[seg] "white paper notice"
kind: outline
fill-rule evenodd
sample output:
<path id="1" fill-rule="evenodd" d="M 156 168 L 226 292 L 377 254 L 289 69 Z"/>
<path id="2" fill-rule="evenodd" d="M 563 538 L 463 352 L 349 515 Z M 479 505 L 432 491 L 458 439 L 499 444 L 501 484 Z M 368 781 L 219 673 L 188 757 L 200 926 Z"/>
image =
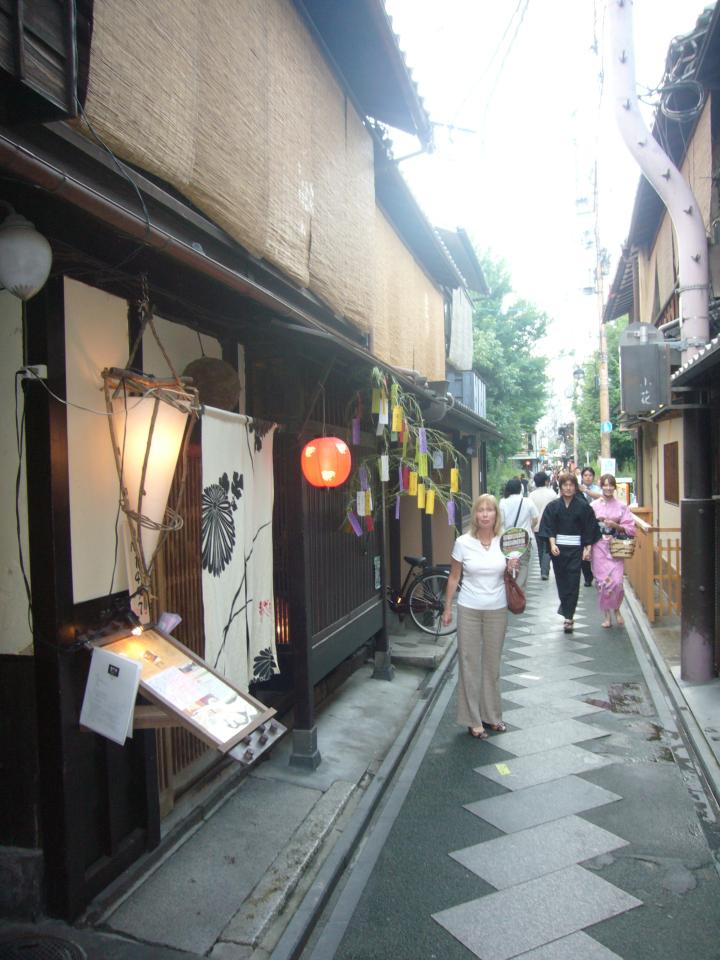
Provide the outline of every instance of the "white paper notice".
<path id="1" fill-rule="evenodd" d="M 80 725 L 96 732 L 121 745 L 132 728 L 132 720 L 141 672 L 140 663 L 97 647 L 92 650 L 91 664 L 80 716 Z"/>
<path id="2" fill-rule="evenodd" d="M 383 396 L 380 400 L 379 417 L 379 423 L 385 425 L 389 424 L 389 404 L 387 396 Z"/>

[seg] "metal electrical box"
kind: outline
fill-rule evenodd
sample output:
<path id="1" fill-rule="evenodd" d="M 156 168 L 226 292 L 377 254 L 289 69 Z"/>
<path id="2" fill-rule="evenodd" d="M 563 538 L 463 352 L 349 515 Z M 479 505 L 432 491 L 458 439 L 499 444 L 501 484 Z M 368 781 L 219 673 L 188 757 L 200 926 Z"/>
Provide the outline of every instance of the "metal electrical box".
<path id="1" fill-rule="evenodd" d="M 643 415 L 653 414 L 670 403 L 670 350 L 660 331 L 650 324 L 632 323 L 624 330 L 619 341 L 621 398 L 621 413 L 628 415 Z"/>

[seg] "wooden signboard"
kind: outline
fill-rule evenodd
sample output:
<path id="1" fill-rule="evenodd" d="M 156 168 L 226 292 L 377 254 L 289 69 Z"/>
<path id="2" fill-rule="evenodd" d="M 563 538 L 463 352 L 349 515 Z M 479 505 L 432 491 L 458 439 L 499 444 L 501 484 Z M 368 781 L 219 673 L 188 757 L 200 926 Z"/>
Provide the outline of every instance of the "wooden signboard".
<path id="1" fill-rule="evenodd" d="M 155 626 L 138 635 L 111 636 L 95 643 L 105 649 L 140 664 L 140 692 L 202 740 L 223 753 L 228 753 L 273 716 L 276 711 L 235 687 L 190 649 Z"/>

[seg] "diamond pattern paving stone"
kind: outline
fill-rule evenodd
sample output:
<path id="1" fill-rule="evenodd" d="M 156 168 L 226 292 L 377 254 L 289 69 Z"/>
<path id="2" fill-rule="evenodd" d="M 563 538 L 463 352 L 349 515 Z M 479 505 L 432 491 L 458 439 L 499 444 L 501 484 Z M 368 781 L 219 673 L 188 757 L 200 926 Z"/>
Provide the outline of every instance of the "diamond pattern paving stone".
<path id="1" fill-rule="evenodd" d="M 458 905 L 433 915 L 434 919 L 481 960 L 509 960 L 521 954 L 641 905 L 640 901 L 580 867 L 575 865 L 541 878 Z M 585 960 L 580 953 L 575 960 Z"/>
<path id="2" fill-rule="evenodd" d="M 581 931 L 518 956 L 515 960 L 624 960 L 620 956 L 596 941 Z"/>
<path id="3" fill-rule="evenodd" d="M 493 745 L 519 756 L 524 756 L 546 751 L 567 744 L 578 743 L 588 740 L 609 736 L 610 732 L 595 726 L 590 726 L 571 718 L 564 718 L 529 729 L 519 730 L 495 735 L 492 739 Z"/>
<path id="4" fill-rule="evenodd" d="M 541 669 L 543 665 L 577 664 L 588 662 L 592 662 L 593 658 L 581 654 L 568 651 L 549 652 L 543 653 L 527 647 L 527 652 L 515 659 L 506 659 L 506 664 L 530 670 Z"/>
<path id="5" fill-rule="evenodd" d="M 565 699 L 569 697 L 588 695 L 599 690 L 598 686 L 589 686 L 574 680 L 548 682 L 536 688 L 516 689 L 503 693 L 503 697 L 522 706 L 544 704 L 551 706 L 551 701 L 555 699 Z"/>
<path id="6" fill-rule="evenodd" d="M 577 679 L 593 675 L 596 671 L 591 670 L 575 665 L 548 665 L 538 670 L 525 668 L 522 672 L 504 675 L 505 679 L 510 679 L 514 683 L 529 687 L 550 681 Z"/>
<path id="7" fill-rule="evenodd" d="M 497 889 L 504 889 L 554 872 L 563 868 L 628 845 L 627 841 L 575 815 L 565 817 L 451 852 L 450 856 Z"/>
<path id="8" fill-rule="evenodd" d="M 589 810 L 622 799 L 618 795 L 572 774 L 559 779 L 465 805 L 465 809 L 506 833 L 510 833 L 573 814 Z"/>
<path id="9" fill-rule="evenodd" d="M 540 645 L 523 641 L 523 646 L 517 646 L 518 641 L 506 641 L 505 646 L 506 651 L 511 650 L 515 648 L 524 655 L 538 657 L 542 657 L 545 653 L 552 654 L 560 654 L 564 652 L 577 652 L 580 650 L 588 649 L 589 645 L 573 640 L 559 640 L 554 642 Z"/>
<path id="10" fill-rule="evenodd" d="M 521 729 L 527 729 L 541 724 L 556 722 L 562 717 L 578 717 L 603 712 L 603 708 L 577 700 L 569 699 L 565 700 L 553 701 L 552 706 L 538 706 L 518 707 L 514 709 L 507 709 L 503 711 L 503 717 L 506 723 Z"/>
<path id="11" fill-rule="evenodd" d="M 476 772 L 511 790 L 516 790 L 569 775 L 591 771 L 615 763 L 614 758 L 598 755 L 573 745 L 568 745 L 528 756 L 515 758 L 475 768 Z"/>

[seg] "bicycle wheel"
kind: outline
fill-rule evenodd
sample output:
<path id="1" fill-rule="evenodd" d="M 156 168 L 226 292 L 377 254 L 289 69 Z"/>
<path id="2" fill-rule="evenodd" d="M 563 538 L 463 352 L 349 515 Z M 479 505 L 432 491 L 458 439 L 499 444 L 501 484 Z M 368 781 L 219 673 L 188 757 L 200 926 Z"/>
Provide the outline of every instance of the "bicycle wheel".
<path id="1" fill-rule="evenodd" d="M 408 598 L 408 608 L 414 622 L 422 631 L 437 636 L 450 634 L 456 630 L 457 613 L 455 601 L 453 600 L 452 619 L 449 625 L 444 626 L 442 622 L 445 595 L 448 579 L 447 572 L 427 572 L 415 580 Z"/>

